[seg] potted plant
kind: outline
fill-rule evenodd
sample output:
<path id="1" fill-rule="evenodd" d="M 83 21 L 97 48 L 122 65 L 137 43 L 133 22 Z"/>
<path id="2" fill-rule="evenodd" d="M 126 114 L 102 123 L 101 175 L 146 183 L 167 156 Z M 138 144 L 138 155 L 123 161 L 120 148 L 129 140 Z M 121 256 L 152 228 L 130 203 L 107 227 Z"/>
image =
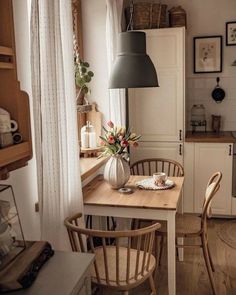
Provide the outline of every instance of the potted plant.
<path id="1" fill-rule="evenodd" d="M 104 173 L 104 179 L 110 184 L 113 189 L 118 189 L 124 186 L 129 179 L 130 175 L 130 168 L 128 162 L 125 158 L 127 158 L 128 152 L 128 147 L 132 146 L 137 148 L 138 142 L 141 136 L 131 132 L 130 128 L 127 129 L 123 127 L 114 126 L 113 122 L 109 121 L 107 124 L 108 128 L 103 127 L 105 132 L 104 136 L 100 136 L 101 140 L 101 143 L 103 151 L 100 156 L 111 156 L 105 166 Z"/>
<path id="2" fill-rule="evenodd" d="M 91 81 L 94 74 L 90 69 L 89 71 L 89 63 L 81 60 L 80 58 L 76 58 L 75 67 L 75 83 L 79 90 L 76 98 L 78 111 L 88 111 L 85 106 L 90 106 L 85 96 L 86 94 L 90 93 L 90 89 L 89 89 L 88 85 Z"/>

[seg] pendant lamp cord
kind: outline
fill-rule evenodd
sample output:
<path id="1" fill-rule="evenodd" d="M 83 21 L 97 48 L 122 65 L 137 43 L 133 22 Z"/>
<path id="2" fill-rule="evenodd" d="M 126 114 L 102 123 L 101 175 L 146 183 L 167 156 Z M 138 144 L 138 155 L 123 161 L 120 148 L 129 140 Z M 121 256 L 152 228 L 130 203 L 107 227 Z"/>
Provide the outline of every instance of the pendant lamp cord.
<path id="1" fill-rule="evenodd" d="M 126 31 L 133 30 L 133 19 L 134 5 L 134 1 L 132 0 L 130 2 L 130 14 L 129 23 L 128 23 Z"/>

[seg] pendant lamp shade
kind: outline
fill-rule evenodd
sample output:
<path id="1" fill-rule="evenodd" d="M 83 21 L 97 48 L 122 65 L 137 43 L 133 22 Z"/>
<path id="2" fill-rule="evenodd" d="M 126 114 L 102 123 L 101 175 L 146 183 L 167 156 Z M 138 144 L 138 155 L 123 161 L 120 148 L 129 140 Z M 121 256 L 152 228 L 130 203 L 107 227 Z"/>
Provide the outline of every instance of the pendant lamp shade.
<path id="1" fill-rule="evenodd" d="M 127 31 L 129 32 L 120 33 L 119 37 L 118 52 L 111 74 L 109 84 L 109 89 L 122 88 L 132 88 L 155 87 L 159 87 L 158 82 L 157 74 L 154 66 L 150 58 L 146 52 L 146 35 L 144 32 L 132 31 Z"/>

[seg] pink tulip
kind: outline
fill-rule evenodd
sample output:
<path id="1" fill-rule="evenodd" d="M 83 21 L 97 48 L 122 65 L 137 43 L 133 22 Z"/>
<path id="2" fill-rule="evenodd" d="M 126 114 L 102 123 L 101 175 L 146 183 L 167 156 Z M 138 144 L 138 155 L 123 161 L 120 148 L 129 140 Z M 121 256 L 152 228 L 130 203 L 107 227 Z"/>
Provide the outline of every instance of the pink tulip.
<path id="1" fill-rule="evenodd" d="M 129 145 L 128 141 L 124 140 L 121 141 L 121 146 L 123 147 L 127 147 Z"/>
<path id="2" fill-rule="evenodd" d="M 110 128 L 113 128 L 114 127 L 114 123 L 112 121 L 108 121 L 107 124 Z"/>
<path id="3" fill-rule="evenodd" d="M 108 143 L 110 144 L 114 144 L 115 142 L 115 140 L 113 136 L 111 134 L 108 138 Z"/>

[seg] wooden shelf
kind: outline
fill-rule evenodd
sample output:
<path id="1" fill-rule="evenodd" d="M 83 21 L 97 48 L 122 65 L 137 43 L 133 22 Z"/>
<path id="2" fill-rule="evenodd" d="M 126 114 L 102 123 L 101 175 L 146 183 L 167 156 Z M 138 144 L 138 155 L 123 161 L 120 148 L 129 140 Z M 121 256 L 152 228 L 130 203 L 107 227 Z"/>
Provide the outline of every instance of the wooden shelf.
<path id="1" fill-rule="evenodd" d="M 29 142 L 25 142 L 18 144 L 14 145 L 1 149 L 0 150 L 0 168 L 12 163 L 31 156 L 31 143 Z"/>
<path id="2" fill-rule="evenodd" d="M 28 94 L 20 89 L 20 84 L 17 78 L 17 72 L 14 32 L 14 24 L 12 0 L 0 0 L 0 90 L 0 107 L 8 112 L 11 118 L 18 123 L 18 132 L 22 135 L 23 141 L 22 143 L 1 149 L 0 150 L 0 180 L 7 179 L 9 176 L 9 172 L 16 170 L 27 165 L 27 163 L 32 157 L 31 127 L 30 120 L 30 110 Z"/>
<path id="3" fill-rule="evenodd" d="M 0 62 L 0 69 L 14 69 L 14 64 L 9 62 Z"/>
<path id="4" fill-rule="evenodd" d="M 2 55 L 13 56 L 14 54 L 14 52 L 13 48 L 2 46 L 0 46 L 0 55 Z"/>

